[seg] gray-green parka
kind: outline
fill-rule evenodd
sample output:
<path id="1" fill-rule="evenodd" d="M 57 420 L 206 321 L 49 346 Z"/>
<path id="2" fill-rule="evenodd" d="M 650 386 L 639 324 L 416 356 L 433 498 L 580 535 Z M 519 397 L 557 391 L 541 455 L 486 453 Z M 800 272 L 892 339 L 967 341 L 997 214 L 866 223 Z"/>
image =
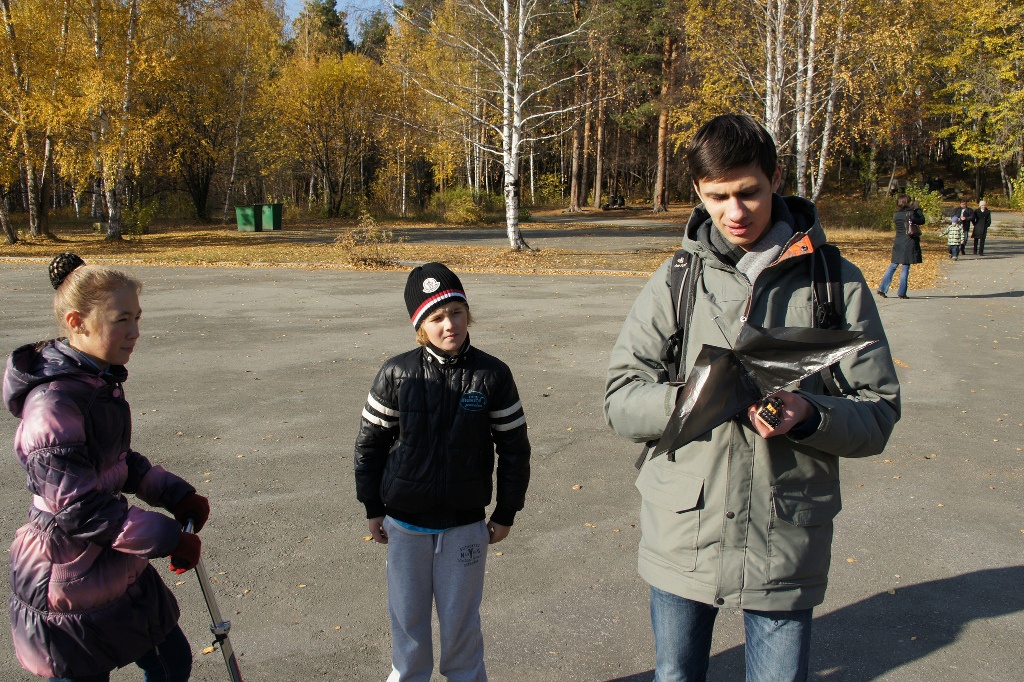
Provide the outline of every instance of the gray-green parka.
<path id="1" fill-rule="evenodd" d="M 899 384 L 875 301 L 858 267 L 843 259 L 844 329 L 861 330 L 877 343 L 840 361 L 833 374 L 845 395 L 830 397 L 817 373 L 794 389 L 818 408 L 822 419 L 816 432 L 799 441 L 784 435 L 763 440 L 743 416 L 726 422 L 675 452 L 675 462 L 664 456 L 646 461 L 635 484 L 642 495 L 639 573 L 648 583 L 662 590 L 703 603 L 756 610 L 799 610 L 823 602 L 830 563 L 833 519 L 840 510 L 839 457 L 866 457 L 882 452 L 900 413 Z M 696 207 L 687 225 L 682 247 L 703 260 L 686 352 L 685 376 L 703 344 L 731 347 L 744 320 L 764 327 L 813 326 L 811 259 L 813 250 L 826 242 L 814 205 L 804 199 L 773 196 L 773 220 L 786 220 L 795 232 L 780 256 L 751 282 L 711 251 L 708 231 L 715 228 L 703 206 Z M 655 272 L 634 303 L 611 354 L 605 401 L 606 420 L 618 434 L 638 443 L 660 437 L 675 403 L 679 385 L 667 384 L 667 372 L 659 358 L 665 341 L 677 328 L 668 279 L 669 259 Z"/>

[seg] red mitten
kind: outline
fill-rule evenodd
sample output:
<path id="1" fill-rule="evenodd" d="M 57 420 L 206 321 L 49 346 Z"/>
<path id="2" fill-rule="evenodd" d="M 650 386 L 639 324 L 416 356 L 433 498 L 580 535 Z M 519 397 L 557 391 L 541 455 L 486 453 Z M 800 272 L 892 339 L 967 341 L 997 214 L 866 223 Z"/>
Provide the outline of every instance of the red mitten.
<path id="1" fill-rule="evenodd" d="M 201 541 L 197 534 L 182 532 L 178 544 L 171 554 L 170 570 L 180 575 L 193 568 L 198 564 L 201 550 Z"/>
<path id="2" fill-rule="evenodd" d="M 209 516 L 210 510 L 209 499 L 194 492 L 193 492 L 188 494 L 176 505 L 172 511 L 173 516 L 183 527 L 190 518 L 194 520 L 194 524 L 193 532 L 198 533 L 203 527 Z"/>

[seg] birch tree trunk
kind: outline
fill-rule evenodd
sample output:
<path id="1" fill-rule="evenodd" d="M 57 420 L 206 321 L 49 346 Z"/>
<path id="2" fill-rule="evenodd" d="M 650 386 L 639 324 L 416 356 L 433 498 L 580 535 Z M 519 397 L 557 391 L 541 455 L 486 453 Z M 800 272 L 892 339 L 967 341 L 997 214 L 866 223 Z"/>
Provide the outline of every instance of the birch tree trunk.
<path id="1" fill-rule="evenodd" d="M 512 10 L 510 0 L 504 0 L 502 21 L 506 28 L 505 41 L 503 91 L 504 96 L 502 136 L 504 171 L 504 188 L 507 234 L 511 249 L 518 251 L 530 248 L 523 238 L 519 225 L 519 162 L 522 125 L 522 66 L 523 48 L 525 44 L 526 18 L 523 5 L 525 0 L 516 0 L 517 29 L 514 42 L 512 31 Z"/>
<path id="2" fill-rule="evenodd" d="M 786 16 L 788 9 L 788 0 L 767 0 L 765 7 L 766 24 L 765 63 L 765 127 L 778 146 L 781 129 L 782 101 L 785 83 L 785 56 L 787 44 L 786 37 Z"/>
<path id="3" fill-rule="evenodd" d="M 138 0 L 131 0 L 129 7 L 129 17 L 126 36 L 125 70 L 121 114 L 117 145 L 114 154 L 109 156 L 110 162 L 104 164 L 104 177 L 108 207 L 108 223 L 106 239 L 112 241 L 121 240 L 123 231 L 122 216 L 122 203 L 126 196 L 127 158 L 126 141 L 132 102 L 131 96 L 134 62 L 134 45 L 139 17 Z"/>
<path id="4" fill-rule="evenodd" d="M 658 121 L 657 156 L 656 178 L 653 194 L 652 210 L 656 213 L 667 211 L 665 198 L 667 181 L 668 137 L 669 105 L 670 97 L 673 91 L 674 79 L 673 75 L 675 61 L 676 41 L 670 34 L 664 37 L 663 50 L 661 100 Z"/>
<path id="5" fill-rule="evenodd" d="M 836 104 L 842 85 L 839 75 L 839 70 L 845 37 L 845 16 L 847 4 L 846 0 L 841 0 L 835 44 L 833 48 L 833 55 L 830 79 L 829 92 L 822 132 L 817 171 L 811 179 L 811 199 L 816 202 L 820 198 L 831 152 L 831 143 Z"/>
<path id="6" fill-rule="evenodd" d="M 801 0 L 798 4 L 798 55 L 795 104 L 796 114 L 795 136 L 796 140 L 796 161 L 797 195 L 808 198 L 808 169 L 813 115 L 816 44 L 819 0 L 812 0 L 809 16 L 809 26 L 804 23 L 807 14 L 806 0 Z"/>
<path id="7" fill-rule="evenodd" d="M 601 202 L 603 186 L 603 161 L 604 121 L 604 70 L 602 62 L 599 68 L 598 87 L 597 97 L 598 97 L 596 128 L 595 157 L 595 180 L 593 196 L 593 207 L 598 210 L 601 206 Z"/>
<path id="8" fill-rule="evenodd" d="M 570 195 L 568 210 L 569 213 L 580 212 L 580 170 L 581 138 L 578 124 L 573 126 L 571 141 L 570 189 Z"/>
<path id="9" fill-rule="evenodd" d="M 231 169 L 227 183 L 222 221 L 226 223 L 229 219 L 229 211 L 234 184 L 236 176 L 241 136 L 241 130 L 245 108 L 245 103 L 248 77 L 250 65 L 249 61 L 250 55 L 250 42 L 247 38 L 245 48 L 245 66 L 242 79 L 238 117 L 236 121 Z"/>
<path id="10" fill-rule="evenodd" d="M 584 129 L 582 142 L 579 187 L 579 203 L 581 206 L 586 204 L 589 191 L 589 158 L 591 146 L 592 127 L 591 114 L 592 106 L 588 103 L 585 107 L 584 112 Z M 588 83 L 586 100 L 591 102 L 591 89 L 589 81 Z"/>
<path id="11" fill-rule="evenodd" d="M 15 244 L 18 240 L 17 232 L 10 223 L 6 199 L 6 192 L 0 188 L 0 225 L 7 240 L 8 244 Z"/>

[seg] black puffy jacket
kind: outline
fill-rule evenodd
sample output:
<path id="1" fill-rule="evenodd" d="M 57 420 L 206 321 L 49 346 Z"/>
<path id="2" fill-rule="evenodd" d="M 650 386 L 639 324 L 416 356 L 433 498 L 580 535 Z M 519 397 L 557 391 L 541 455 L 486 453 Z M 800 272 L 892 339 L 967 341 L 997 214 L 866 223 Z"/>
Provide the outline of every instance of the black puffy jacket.
<path id="1" fill-rule="evenodd" d="M 355 474 L 358 500 L 365 505 L 368 519 L 386 515 L 410 524 L 431 528 L 447 528 L 482 520 L 492 499 L 495 457 L 497 453 L 497 503 L 491 521 L 511 526 L 516 512 L 522 509 L 529 480 L 530 447 L 524 413 L 512 375 L 506 363 L 467 344 L 459 355 L 451 357 L 429 347 L 421 347 L 387 360 L 377 374 L 364 409 L 355 448 Z"/>

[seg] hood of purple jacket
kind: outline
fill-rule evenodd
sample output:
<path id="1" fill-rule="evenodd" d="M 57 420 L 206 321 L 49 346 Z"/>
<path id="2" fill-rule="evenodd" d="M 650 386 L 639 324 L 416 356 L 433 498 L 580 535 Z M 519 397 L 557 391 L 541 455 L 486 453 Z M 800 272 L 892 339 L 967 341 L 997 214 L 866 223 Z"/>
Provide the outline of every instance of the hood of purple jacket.
<path id="1" fill-rule="evenodd" d="M 123 365 L 110 365 L 106 371 L 100 369 L 87 357 L 67 344 L 62 338 L 32 344 L 27 344 L 18 348 L 9 356 L 3 382 L 3 400 L 9 411 L 17 418 L 21 418 L 25 399 L 29 392 L 38 385 L 60 378 L 74 376 L 100 376 L 112 383 L 123 383 L 129 374 Z"/>

